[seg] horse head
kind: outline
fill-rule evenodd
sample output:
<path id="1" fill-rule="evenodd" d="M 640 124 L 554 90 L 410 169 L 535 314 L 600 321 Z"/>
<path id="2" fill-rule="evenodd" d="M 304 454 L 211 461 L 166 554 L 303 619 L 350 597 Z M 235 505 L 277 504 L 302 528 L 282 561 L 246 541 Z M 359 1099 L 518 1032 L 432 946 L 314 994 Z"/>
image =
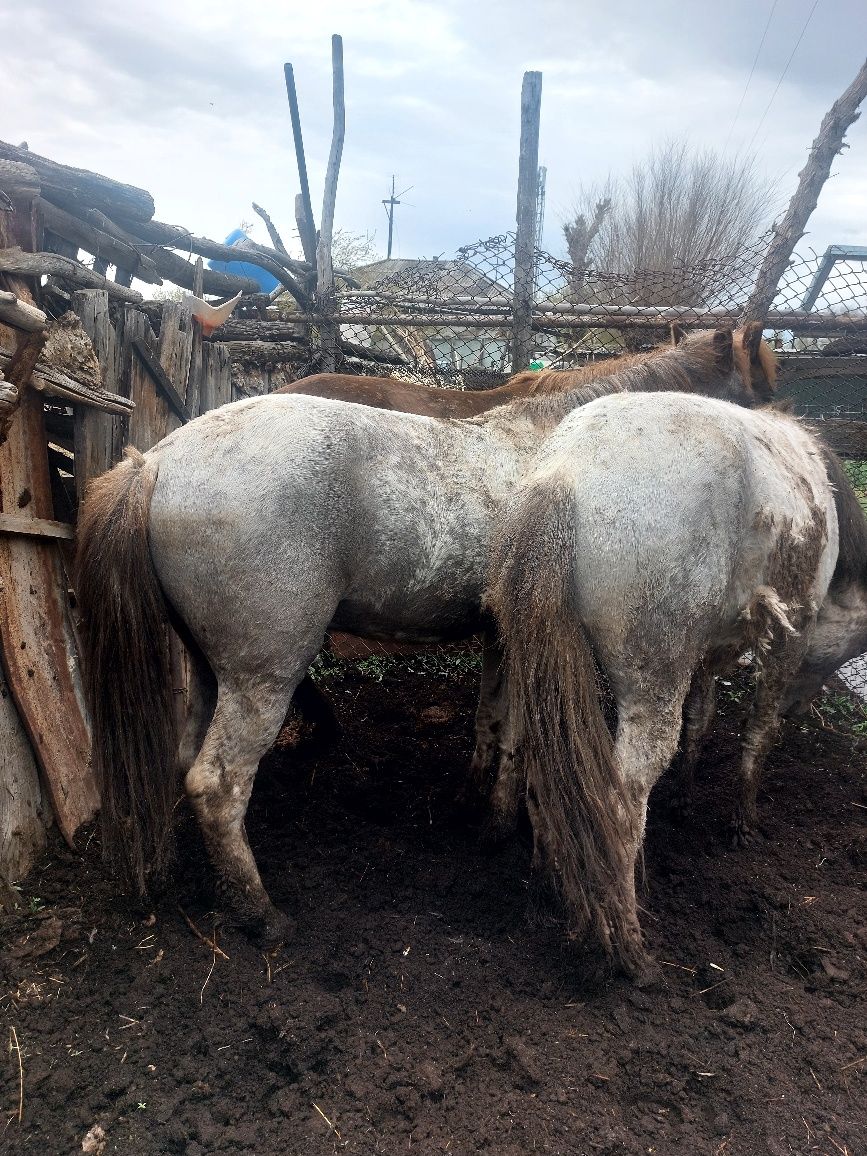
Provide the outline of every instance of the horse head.
<path id="1" fill-rule="evenodd" d="M 777 381 L 777 358 L 769 344 L 762 337 L 763 327 L 760 321 L 751 321 L 733 333 L 735 362 L 748 390 L 752 395 L 754 400 L 745 404 L 764 405 L 773 401 L 776 395 Z"/>

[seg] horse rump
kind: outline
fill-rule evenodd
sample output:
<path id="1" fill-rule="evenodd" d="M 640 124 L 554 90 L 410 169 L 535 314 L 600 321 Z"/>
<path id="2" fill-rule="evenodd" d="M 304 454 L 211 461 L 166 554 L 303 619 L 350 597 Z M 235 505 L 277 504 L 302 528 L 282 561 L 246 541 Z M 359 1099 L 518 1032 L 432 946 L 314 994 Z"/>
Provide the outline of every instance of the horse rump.
<path id="1" fill-rule="evenodd" d="M 152 563 L 148 542 L 149 507 L 157 477 L 157 465 L 129 447 L 123 462 L 90 483 L 79 514 L 75 588 L 83 623 L 83 674 L 92 727 L 92 765 L 101 793 L 100 827 L 104 858 L 138 893 L 145 893 L 147 878 L 163 875 L 173 853 L 173 814 L 178 794 L 173 768 L 177 745 L 172 702 L 166 605 Z"/>
<path id="2" fill-rule="evenodd" d="M 504 650 L 511 730 L 526 781 L 527 804 L 534 831 L 535 858 L 551 873 L 575 932 L 592 935 L 615 966 L 630 974 L 636 974 L 646 962 L 635 902 L 633 859 L 640 819 L 615 762 L 612 737 L 602 713 L 594 656 L 573 600 L 571 562 L 575 555 L 573 498 L 568 486 L 548 479 L 525 488 L 494 544 L 486 604 L 496 617 Z"/>

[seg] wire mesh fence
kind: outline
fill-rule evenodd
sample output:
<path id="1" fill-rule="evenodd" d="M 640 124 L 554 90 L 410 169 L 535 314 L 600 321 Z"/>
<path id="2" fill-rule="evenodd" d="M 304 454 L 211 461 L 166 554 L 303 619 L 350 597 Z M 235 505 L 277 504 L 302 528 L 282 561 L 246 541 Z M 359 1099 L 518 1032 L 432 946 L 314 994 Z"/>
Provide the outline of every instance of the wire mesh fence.
<path id="1" fill-rule="evenodd" d="M 532 269 L 533 299 L 530 314 L 521 316 L 515 305 L 515 237 L 507 233 L 460 248 L 452 258 L 379 261 L 354 272 L 355 284 L 340 286 L 330 316 L 339 323 L 342 359 L 337 368 L 350 372 L 397 377 L 439 387 L 472 390 L 487 389 L 505 382 L 514 372 L 530 368 L 572 368 L 672 341 L 672 325 L 690 329 L 740 325 L 768 244 L 767 235 L 741 250 L 702 261 L 655 270 L 628 267 L 600 270 L 536 250 Z M 838 247 L 823 254 L 805 252 L 792 258 L 772 304 L 765 333 L 782 360 L 781 395 L 791 398 L 796 413 L 811 419 L 867 420 L 867 257 Z M 479 663 L 478 643 L 459 652 L 470 657 L 454 659 L 455 647 L 397 648 L 357 640 L 351 647 L 337 639 L 335 652 L 371 678 L 398 667 L 409 673 L 464 673 Z M 309 317 L 306 332 L 308 355 L 296 368 L 295 377 L 320 369 L 317 318 Z M 867 658 L 863 657 L 840 671 L 845 683 L 867 703 Z M 867 510 L 867 460 L 853 456 L 845 465 L 856 492 Z M 516 333 L 522 326 L 530 336 L 529 365 L 513 362 Z M 318 673 L 326 682 L 335 676 L 325 666 Z"/>

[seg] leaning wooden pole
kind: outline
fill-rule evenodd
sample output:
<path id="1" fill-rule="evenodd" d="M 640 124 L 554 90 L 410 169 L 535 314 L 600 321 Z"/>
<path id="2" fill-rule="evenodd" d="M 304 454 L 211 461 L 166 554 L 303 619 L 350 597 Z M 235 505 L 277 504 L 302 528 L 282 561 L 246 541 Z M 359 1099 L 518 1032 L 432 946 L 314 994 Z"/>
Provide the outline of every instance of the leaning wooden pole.
<path id="1" fill-rule="evenodd" d="M 311 265 L 315 263 L 316 235 L 308 178 L 293 67 L 291 63 L 284 63 L 284 76 L 286 85 L 301 192 L 300 197 L 300 208 L 296 203 L 296 219 L 303 251 L 305 258 Z"/>
<path id="2" fill-rule="evenodd" d="M 818 135 L 812 145 L 807 163 L 799 175 L 798 187 L 782 220 L 774 225 L 772 240 L 758 275 L 755 287 L 742 313 L 745 319 L 765 321 L 794 248 L 804 233 L 806 225 L 816 205 L 822 188 L 829 175 L 834 158 L 843 149 L 845 133 L 860 114 L 858 108 L 867 95 L 867 60 L 853 81 L 824 117 Z"/>
<path id="3" fill-rule="evenodd" d="M 335 285 L 331 249 L 338 179 L 345 133 L 345 116 L 342 36 L 334 35 L 332 39 L 333 91 L 333 133 L 325 181 L 322 216 L 317 251 L 317 299 L 320 316 L 321 368 L 323 372 L 335 372 L 339 340 L 339 326 L 335 316 Z"/>
<path id="4" fill-rule="evenodd" d="M 537 213 L 539 136 L 542 82 L 542 72 L 531 71 L 524 73 L 521 98 L 521 127 L 515 249 L 512 355 L 512 372 L 518 372 L 528 367 L 532 351 L 532 316 L 535 282 L 535 241 Z"/>

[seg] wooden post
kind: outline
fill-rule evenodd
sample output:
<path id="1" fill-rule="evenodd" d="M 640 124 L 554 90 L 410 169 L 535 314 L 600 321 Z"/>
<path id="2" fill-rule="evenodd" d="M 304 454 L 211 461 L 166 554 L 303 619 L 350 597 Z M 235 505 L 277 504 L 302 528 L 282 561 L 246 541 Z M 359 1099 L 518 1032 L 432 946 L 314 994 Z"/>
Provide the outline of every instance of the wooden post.
<path id="1" fill-rule="evenodd" d="M 332 39 L 333 94 L 333 131 L 329 159 L 326 173 L 320 234 L 317 249 L 317 304 L 322 317 L 320 324 L 321 371 L 332 373 L 336 370 L 339 326 L 334 317 L 335 306 L 334 278 L 331 248 L 338 178 L 345 132 L 345 117 L 342 37 L 335 34 Z"/>
<path id="2" fill-rule="evenodd" d="M 535 284 L 535 240 L 537 211 L 539 136 L 542 84 L 542 72 L 531 71 L 524 73 L 521 98 L 521 127 L 515 246 L 512 355 L 512 372 L 518 372 L 528 367 L 532 350 L 532 314 Z"/>
<path id="3" fill-rule="evenodd" d="M 316 262 L 316 233 L 309 187 L 293 67 L 289 62 L 283 65 L 288 100 L 301 190 L 300 199 L 300 208 L 296 198 L 296 221 L 305 258 L 313 266 Z"/>
<path id="4" fill-rule="evenodd" d="M 842 149 L 846 131 L 859 115 L 859 107 L 867 94 L 867 62 L 865 62 L 853 81 L 824 117 L 818 135 L 812 145 L 807 163 L 799 176 L 799 184 L 783 219 L 773 227 L 773 237 L 759 272 L 755 286 L 743 312 L 743 319 L 765 321 L 777 291 L 778 286 L 795 246 L 802 236 L 809 218 L 816 206 L 820 192 L 829 175 L 834 158 Z"/>

